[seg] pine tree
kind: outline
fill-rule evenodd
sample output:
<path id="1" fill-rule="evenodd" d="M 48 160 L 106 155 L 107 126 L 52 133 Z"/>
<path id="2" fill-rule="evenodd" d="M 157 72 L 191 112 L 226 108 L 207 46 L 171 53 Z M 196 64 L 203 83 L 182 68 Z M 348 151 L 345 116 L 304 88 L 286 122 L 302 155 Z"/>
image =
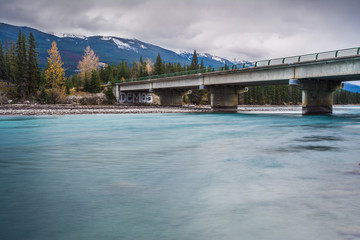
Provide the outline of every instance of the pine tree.
<path id="1" fill-rule="evenodd" d="M 154 75 L 159 75 L 164 73 L 163 70 L 163 65 L 162 60 L 159 52 L 154 66 Z"/>
<path id="2" fill-rule="evenodd" d="M 54 41 L 50 50 L 48 50 L 48 53 L 50 57 L 48 59 L 47 68 L 45 72 L 45 77 L 47 81 L 52 87 L 53 89 L 62 87 L 64 85 L 65 75 L 63 67 L 62 68 L 63 63 L 55 41 Z"/>
<path id="3" fill-rule="evenodd" d="M 190 70 L 197 70 L 199 67 L 197 54 L 195 49 L 192 57 L 192 61 L 190 66 Z"/>
<path id="4" fill-rule="evenodd" d="M 200 69 L 203 69 L 201 70 L 206 69 L 204 65 L 203 59 L 201 59 Z"/>
<path id="5" fill-rule="evenodd" d="M 34 96 L 39 89 L 40 85 L 40 72 L 38 66 L 38 53 L 36 50 L 36 46 L 38 46 L 35 39 L 33 34 L 31 33 L 30 32 L 28 43 L 29 43 L 28 50 L 28 62 L 27 60 L 28 65 L 27 70 L 28 68 L 28 73 L 27 86 L 29 94 Z"/>
<path id="6" fill-rule="evenodd" d="M 17 66 L 16 61 L 16 56 L 15 52 L 16 46 L 14 42 L 7 42 L 6 45 L 4 58 L 5 68 L 5 72 L 7 81 L 14 83 L 15 83 Z"/>
<path id="7" fill-rule="evenodd" d="M 94 70 L 93 69 L 90 82 L 89 86 L 89 90 L 90 92 L 95 93 L 100 92 L 101 84 L 100 76 L 99 75 L 98 71 Z"/>
<path id="8" fill-rule="evenodd" d="M 71 83 L 72 81 L 74 88 L 75 86 L 76 92 L 79 92 L 80 85 L 78 76 L 76 75 L 72 75 L 71 78 Z"/>
<path id="9" fill-rule="evenodd" d="M 90 82 L 88 76 L 89 75 L 85 72 L 84 87 L 84 91 L 90 91 Z"/>
<path id="10" fill-rule="evenodd" d="M 2 43 L 0 40 L 0 81 L 1 79 L 5 80 L 5 76 L 4 78 L 5 73 L 5 69 L 4 56 Z"/>
<path id="11" fill-rule="evenodd" d="M 18 39 L 16 43 L 16 48 L 15 52 L 16 56 L 15 65 L 16 70 L 15 71 L 15 83 L 17 90 L 18 97 L 25 97 L 28 93 L 28 89 L 26 89 L 27 75 L 27 62 L 26 41 L 26 37 L 24 33 L 23 35 L 19 29 Z"/>

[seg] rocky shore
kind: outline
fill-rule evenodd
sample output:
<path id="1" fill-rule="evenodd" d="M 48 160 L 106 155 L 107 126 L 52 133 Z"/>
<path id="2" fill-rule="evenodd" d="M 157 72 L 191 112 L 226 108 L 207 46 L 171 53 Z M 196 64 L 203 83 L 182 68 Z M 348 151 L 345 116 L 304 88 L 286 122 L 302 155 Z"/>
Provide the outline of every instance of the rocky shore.
<path id="1" fill-rule="evenodd" d="M 137 106 L 115 105 L 81 105 L 61 104 L 49 105 L 27 104 L 8 104 L 6 105 L 0 105 L 0 115 L 64 115 L 87 114 L 124 114 L 147 113 L 184 113 L 211 112 L 210 106 L 192 106 L 194 105 L 186 106 L 173 107 L 157 106 Z"/>
<path id="2" fill-rule="evenodd" d="M 212 112 L 210 105 L 200 105 L 168 106 L 141 106 L 119 105 L 89 105 L 67 104 L 41 105 L 39 104 L 7 104 L 5 105 L 0 105 L 0 115 L 64 115 L 87 114 L 125 114 L 148 113 L 191 113 Z M 237 108 L 239 112 L 301 112 L 301 106 L 257 106 L 241 105 Z"/>

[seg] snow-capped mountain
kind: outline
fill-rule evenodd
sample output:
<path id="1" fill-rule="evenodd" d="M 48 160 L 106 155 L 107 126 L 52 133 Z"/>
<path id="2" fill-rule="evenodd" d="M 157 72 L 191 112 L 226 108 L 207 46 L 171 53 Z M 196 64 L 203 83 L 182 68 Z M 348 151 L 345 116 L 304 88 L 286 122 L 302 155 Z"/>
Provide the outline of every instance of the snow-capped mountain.
<path id="1" fill-rule="evenodd" d="M 82 57 L 87 46 L 90 46 L 99 57 L 101 62 L 105 63 L 116 64 L 125 61 L 131 65 L 134 61 L 139 61 L 140 55 L 144 60 L 148 58 L 155 62 L 157 55 L 160 53 L 162 60 L 166 62 L 179 63 L 182 65 L 191 63 L 192 52 L 185 52 L 179 53 L 151 44 L 135 39 L 128 39 L 111 36 L 87 36 L 65 33 L 47 33 L 28 27 L 21 27 L 0 23 L 0 39 L 3 44 L 10 41 L 16 42 L 18 35 L 19 29 L 28 36 L 32 31 L 38 44 L 37 50 L 39 51 L 39 63 L 41 67 L 45 66 L 48 55 L 47 50 L 50 49 L 52 41 L 56 41 L 65 67 L 69 73 L 76 70 L 78 62 Z M 213 67 L 223 66 L 226 62 L 229 66 L 232 62 L 226 59 L 212 55 L 208 53 L 198 53 L 199 64 L 202 58 L 205 66 L 211 65 Z"/>
<path id="2" fill-rule="evenodd" d="M 83 35 L 80 35 L 68 33 L 59 33 L 49 32 L 49 34 L 56 36 L 60 38 L 72 38 L 87 39 L 87 37 Z"/>
<path id="3" fill-rule="evenodd" d="M 230 65 L 234 63 L 232 62 L 227 59 L 223 58 L 207 53 L 197 53 L 199 65 L 202 58 L 203 61 L 205 66 L 207 66 L 211 65 L 212 67 L 216 67 L 220 65 L 224 65 L 226 64 Z M 186 51 L 184 50 L 178 50 L 177 52 L 178 54 L 186 59 L 191 62 L 193 54 L 193 52 Z"/>

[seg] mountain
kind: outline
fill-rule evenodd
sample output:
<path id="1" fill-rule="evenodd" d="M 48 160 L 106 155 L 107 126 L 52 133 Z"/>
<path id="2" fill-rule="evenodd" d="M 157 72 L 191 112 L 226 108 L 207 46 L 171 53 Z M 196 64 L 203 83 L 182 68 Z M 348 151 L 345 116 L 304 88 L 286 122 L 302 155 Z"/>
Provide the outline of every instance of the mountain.
<path id="1" fill-rule="evenodd" d="M 227 59 L 212 55 L 208 53 L 197 53 L 198 57 L 198 61 L 200 65 L 201 59 L 202 59 L 205 66 L 207 66 L 211 65 L 212 67 L 216 67 L 225 65 L 226 64 L 230 65 L 235 64 Z M 193 52 L 181 51 L 178 54 L 182 57 L 186 59 L 191 63 Z"/>
<path id="2" fill-rule="evenodd" d="M 134 62 L 139 60 L 141 55 L 144 60 L 150 58 L 154 63 L 159 52 L 162 60 L 166 62 L 189 64 L 191 63 L 192 53 L 188 52 L 177 53 L 160 47 L 155 45 L 143 42 L 136 39 L 130 39 L 108 36 L 93 36 L 89 37 L 72 34 L 62 34 L 46 33 L 32 28 L 15 26 L 3 23 L 0 23 L 0 41 L 5 45 L 7 41 L 12 41 L 16 42 L 18 37 L 19 29 L 28 36 L 32 31 L 38 44 L 37 51 L 39 51 L 39 63 L 40 67 L 44 67 L 47 61 L 48 54 L 47 50 L 51 48 L 51 42 L 56 41 L 61 56 L 68 74 L 76 70 L 78 62 L 82 57 L 87 46 L 90 46 L 98 56 L 101 62 L 106 63 L 117 64 L 123 61 L 127 61 L 130 65 Z M 213 67 L 223 66 L 226 62 L 229 65 L 234 63 L 230 61 L 207 53 L 203 54 L 198 54 L 199 65 L 202 58 L 205 66 L 211 65 Z"/>

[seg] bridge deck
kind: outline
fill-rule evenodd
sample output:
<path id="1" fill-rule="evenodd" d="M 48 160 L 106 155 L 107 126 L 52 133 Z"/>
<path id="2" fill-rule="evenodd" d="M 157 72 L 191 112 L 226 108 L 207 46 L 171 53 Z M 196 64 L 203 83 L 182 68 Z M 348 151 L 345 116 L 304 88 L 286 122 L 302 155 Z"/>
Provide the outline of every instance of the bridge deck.
<path id="1" fill-rule="evenodd" d="M 258 65 L 258 62 L 252 67 L 212 72 L 199 73 L 187 75 L 173 76 L 137 81 L 117 83 L 120 91 L 140 91 L 152 89 L 166 89 L 170 88 L 179 89 L 195 89 L 201 86 L 228 85 L 250 86 L 272 84 L 283 84 L 288 83 L 289 79 L 324 79 L 342 81 L 349 81 L 360 80 L 360 55 L 353 55 L 349 56 L 340 56 L 324 59 L 318 59 L 306 61 L 265 65 Z"/>

